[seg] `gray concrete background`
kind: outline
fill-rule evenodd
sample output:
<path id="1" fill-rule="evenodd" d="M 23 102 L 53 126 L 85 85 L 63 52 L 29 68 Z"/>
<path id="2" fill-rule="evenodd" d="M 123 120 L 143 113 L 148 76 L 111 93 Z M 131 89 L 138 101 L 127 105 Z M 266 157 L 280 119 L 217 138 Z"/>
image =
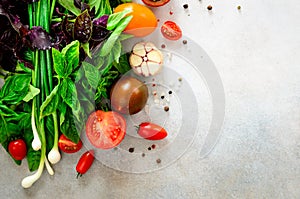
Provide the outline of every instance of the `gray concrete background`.
<path id="1" fill-rule="evenodd" d="M 300 3 L 295 0 L 264 0 L 240 1 L 192 0 L 180 1 L 172 0 L 170 4 L 155 10 L 162 21 L 168 19 L 176 21 L 180 25 L 185 34 L 198 43 L 208 54 L 214 62 L 222 78 L 226 96 L 226 115 L 223 131 L 220 139 L 214 150 L 204 159 L 199 158 L 200 151 L 197 144 L 202 140 L 199 136 L 183 157 L 167 168 L 146 174 L 132 174 L 124 173 L 107 168 L 97 161 L 93 165 L 90 171 L 80 179 L 76 180 L 75 165 L 80 154 L 64 155 L 62 161 L 54 167 L 56 174 L 50 177 L 44 170 L 43 176 L 32 188 L 24 190 L 19 183 L 28 174 L 26 162 L 20 168 L 15 165 L 4 151 L 0 150 L 0 198 L 300 198 L 300 47 Z M 189 4 L 189 9 L 185 11 L 182 6 L 185 2 Z M 214 7 L 209 13 L 206 8 L 210 4 Z M 241 11 L 237 10 L 237 5 L 241 5 Z M 169 10 L 173 11 L 173 15 L 169 15 Z"/>

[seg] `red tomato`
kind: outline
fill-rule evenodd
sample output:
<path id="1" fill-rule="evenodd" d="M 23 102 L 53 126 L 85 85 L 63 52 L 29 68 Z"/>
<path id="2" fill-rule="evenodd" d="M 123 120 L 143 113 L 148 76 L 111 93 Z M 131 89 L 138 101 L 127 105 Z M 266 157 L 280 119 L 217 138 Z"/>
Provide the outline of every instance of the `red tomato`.
<path id="1" fill-rule="evenodd" d="M 159 7 L 164 5 L 168 3 L 170 0 L 142 0 L 144 4 L 145 4 L 152 7 Z"/>
<path id="2" fill-rule="evenodd" d="M 74 153 L 78 151 L 82 148 L 82 144 L 83 146 L 81 139 L 77 144 L 73 142 L 64 135 L 62 134 L 59 139 L 58 144 L 58 145 L 60 149 L 61 150 L 66 153 Z"/>
<path id="3" fill-rule="evenodd" d="M 161 30 L 161 32 L 166 39 L 173 40 L 177 40 L 181 38 L 182 36 L 182 32 L 180 28 L 175 22 L 171 21 L 167 21 L 162 25 Z"/>
<path id="4" fill-rule="evenodd" d="M 92 150 L 88 150 L 90 151 L 85 152 L 80 158 L 78 162 L 76 168 L 77 173 L 78 171 L 77 177 L 78 179 L 78 176 L 81 176 L 86 173 L 91 166 L 94 160 L 94 151 Z"/>
<path id="5" fill-rule="evenodd" d="M 126 130 L 126 122 L 123 116 L 113 111 L 105 112 L 100 110 L 96 110 L 98 111 L 93 112 L 89 117 L 86 124 L 86 134 L 88 138 L 92 145 L 98 148 L 105 149 L 109 149 L 114 147 L 118 145 L 122 141 L 125 136 Z"/>
<path id="6" fill-rule="evenodd" d="M 25 158 L 27 153 L 27 149 L 26 144 L 23 139 L 16 139 L 18 140 L 14 140 L 10 142 L 8 146 L 8 150 L 12 157 L 16 160 L 21 160 Z"/>
<path id="7" fill-rule="evenodd" d="M 139 125 L 138 134 L 142 137 L 149 140 L 159 140 L 164 139 L 167 135 L 167 134 L 166 130 L 162 127 L 156 124 L 148 122 L 144 122 Z"/>

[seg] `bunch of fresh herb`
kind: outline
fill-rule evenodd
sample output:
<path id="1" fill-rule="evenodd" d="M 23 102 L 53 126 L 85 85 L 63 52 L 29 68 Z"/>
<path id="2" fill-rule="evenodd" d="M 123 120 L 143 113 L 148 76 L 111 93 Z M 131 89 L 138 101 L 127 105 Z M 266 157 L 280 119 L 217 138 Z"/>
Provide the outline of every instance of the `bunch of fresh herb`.
<path id="1" fill-rule="evenodd" d="M 0 143 L 7 151 L 9 141 L 18 138 L 23 138 L 26 142 L 28 150 L 27 159 L 30 171 L 38 171 L 32 175 L 25 178 L 22 182 L 23 187 L 28 188 L 40 177 L 45 164 L 50 175 L 54 173 L 48 161 L 53 164 L 57 163 L 61 157 L 58 148 L 58 137 L 61 132 L 74 142 L 78 143 L 87 115 L 97 107 L 103 109 L 108 109 L 107 103 L 109 88 L 114 80 L 129 70 L 127 54 L 122 55 L 122 41 L 132 36 L 122 33 L 131 19 L 127 11 L 113 14 L 112 9 L 123 1 L 121 0 L 33 0 L 18 0 L 12 1 L 0 0 L 0 21 L 3 25 L 0 31 L 0 68 L 1 75 L 4 79 L 4 84 L 0 91 Z M 22 10 L 27 7 L 27 13 Z M 21 165 L 21 160 L 15 162 Z"/>

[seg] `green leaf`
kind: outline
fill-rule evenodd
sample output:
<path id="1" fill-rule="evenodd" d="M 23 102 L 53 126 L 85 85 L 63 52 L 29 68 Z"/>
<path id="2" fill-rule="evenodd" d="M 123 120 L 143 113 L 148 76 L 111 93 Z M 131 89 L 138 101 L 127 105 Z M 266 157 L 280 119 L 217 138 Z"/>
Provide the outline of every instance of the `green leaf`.
<path id="1" fill-rule="evenodd" d="M 81 46 L 82 48 L 86 54 L 89 58 L 92 58 L 91 51 L 90 53 L 89 43 L 87 42 L 83 44 L 81 44 Z"/>
<path id="2" fill-rule="evenodd" d="M 39 89 L 35 87 L 30 84 L 29 86 L 29 90 L 27 94 L 24 98 L 23 101 L 28 102 L 31 100 L 40 93 L 40 90 Z"/>
<path id="3" fill-rule="evenodd" d="M 65 66 L 67 65 L 64 57 L 62 53 L 54 48 L 52 48 L 52 55 L 54 71 L 56 72 L 59 77 L 66 77 L 71 74 L 72 70 L 73 69 Z"/>
<path id="4" fill-rule="evenodd" d="M 55 86 L 55 87 L 51 92 L 46 98 L 44 102 L 42 104 L 40 108 L 40 119 L 53 113 L 57 110 L 59 102 L 60 97 L 58 93 L 58 90 L 60 86 L 59 84 Z"/>
<path id="5" fill-rule="evenodd" d="M 62 133 L 68 138 L 72 141 L 76 143 L 78 143 L 80 138 L 80 134 L 77 129 L 75 123 L 75 118 L 72 113 L 72 110 L 69 108 L 68 107 L 66 113 L 71 113 L 69 114 L 65 114 L 65 119 L 63 123 L 61 124 L 60 128 Z"/>
<path id="6" fill-rule="evenodd" d="M 77 98 L 77 92 L 75 84 L 70 78 L 65 78 L 67 79 L 63 79 L 62 83 L 61 81 L 60 94 L 64 102 L 70 107 L 74 107 L 75 101 Z"/>
<path id="7" fill-rule="evenodd" d="M 87 80 L 90 85 L 93 89 L 96 89 L 99 81 L 100 79 L 100 74 L 96 67 L 87 62 L 83 62 L 82 64 L 85 74 Z"/>
<path id="8" fill-rule="evenodd" d="M 118 63 L 119 61 L 119 59 L 121 55 L 122 50 L 122 46 L 120 40 L 118 40 L 114 43 L 116 44 L 114 45 L 111 52 L 113 60 Z"/>
<path id="9" fill-rule="evenodd" d="M 108 30 L 112 30 L 116 28 L 124 17 L 133 11 L 129 9 L 126 9 L 126 10 L 109 15 L 109 17 L 107 23 L 107 28 Z"/>
<path id="10" fill-rule="evenodd" d="M 95 8 L 96 17 L 94 18 L 97 18 L 105 14 L 111 14 L 112 12 L 112 11 L 109 0 L 89 0 L 89 4 L 91 8 Z"/>
<path id="11" fill-rule="evenodd" d="M 113 63 L 114 67 L 122 74 L 124 74 L 130 70 L 131 70 L 131 67 L 128 60 L 128 56 L 127 54 L 123 54 L 123 55 L 119 57 L 119 62 L 117 62 L 117 61 Z"/>
<path id="12" fill-rule="evenodd" d="M 24 99 L 28 92 L 31 79 L 31 76 L 28 74 L 17 74 L 7 78 L 0 92 L 0 100 L 9 104 L 17 104 L 22 100 Z"/>
<path id="13" fill-rule="evenodd" d="M 0 115 L 6 117 L 10 117 L 12 116 L 15 117 L 19 115 L 13 110 L 5 105 L 1 104 L 0 105 Z"/>
<path id="14" fill-rule="evenodd" d="M 132 16 L 128 16 L 124 18 L 120 21 L 120 22 L 117 27 L 110 36 L 105 42 L 102 47 L 101 51 L 100 52 L 100 56 L 106 57 L 104 56 L 106 56 L 110 53 L 112 49 L 122 32 L 126 27 L 132 18 Z"/>
<path id="15" fill-rule="evenodd" d="M 79 9 L 74 5 L 74 1 L 72 0 L 58 0 L 58 3 L 65 8 L 77 16 L 81 13 L 80 9 Z"/>
<path id="16" fill-rule="evenodd" d="M 67 67 L 70 72 L 68 75 L 70 75 L 73 70 L 73 69 L 77 67 L 79 63 L 79 52 L 80 42 L 78 40 L 74 40 L 76 41 L 73 41 L 62 49 L 61 53 L 66 61 L 68 67 Z M 65 77 L 67 77 L 66 75 Z"/>
<path id="17" fill-rule="evenodd" d="M 60 122 L 59 125 L 62 125 L 64 123 L 65 119 L 65 118 L 67 107 L 66 103 L 62 102 L 63 103 L 59 103 L 58 109 L 60 114 L 60 118 L 59 116 L 60 121 L 58 122 Z"/>
<path id="18" fill-rule="evenodd" d="M 46 147 L 47 153 L 52 149 L 54 142 L 54 124 L 53 117 L 51 116 L 49 116 L 45 118 L 46 120 L 45 124 L 46 126 L 45 130 L 46 134 L 46 141 L 47 139 Z"/>
<path id="19" fill-rule="evenodd" d="M 36 151 L 31 148 L 33 147 L 30 147 L 27 152 L 27 156 L 26 156 L 28 164 L 28 168 L 30 172 L 36 171 L 38 169 L 40 162 L 41 155 L 41 151 L 40 150 Z"/>

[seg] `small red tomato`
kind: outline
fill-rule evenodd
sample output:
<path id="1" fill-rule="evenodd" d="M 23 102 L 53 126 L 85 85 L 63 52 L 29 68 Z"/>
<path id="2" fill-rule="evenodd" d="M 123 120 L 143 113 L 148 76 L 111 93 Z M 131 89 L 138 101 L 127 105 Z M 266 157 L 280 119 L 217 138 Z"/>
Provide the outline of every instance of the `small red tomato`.
<path id="1" fill-rule="evenodd" d="M 9 143 L 8 150 L 12 157 L 16 160 L 21 160 L 25 158 L 27 153 L 27 149 L 26 144 L 23 139 L 16 139 L 18 140 L 14 140 Z"/>
<path id="2" fill-rule="evenodd" d="M 59 147 L 61 151 L 65 152 L 66 153 L 74 153 L 78 151 L 82 148 L 82 144 L 83 146 L 81 139 L 77 144 L 73 142 L 64 135 L 62 134 L 59 139 L 58 144 Z"/>
<path id="3" fill-rule="evenodd" d="M 159 7 L 164 5 L 168 3 L 170 0 L 142 0 L 144 4 L 145 4 L 152 7 Z"/>
<path id="4" fill-rule="evenodd" d="M 94 160 L 94 151 L 92 150 L 88 150 L 90 151 L 85 152 L 80 158 L 78 162 L 76 168 L 77 173 L 78 172 L 77 177 L 77 179 L 79 175 L 80 177 L 88 171 L 88 170 L 91 166 Z"/>
<path id="5" fill-rule="evenodd" d="M 164 139 L 167 135 L 167 134 L 166 130 L 162 127 L 156 124 L 148 122 L 145 122 L 140 124 L 138 130 L 138 134 L 142 137 L 149 140 L 159 140 Z"/>
<path id="6" fill-rule="evenodd" d="M 181 38 L 182 36 L 182 30 L 180 28 L 175 22 L 171 21 L 167 21 L 162 25 L 161 30 L 161 32 L 163 36 L 167 39 L 172 40 L 177 40 Z"/>

